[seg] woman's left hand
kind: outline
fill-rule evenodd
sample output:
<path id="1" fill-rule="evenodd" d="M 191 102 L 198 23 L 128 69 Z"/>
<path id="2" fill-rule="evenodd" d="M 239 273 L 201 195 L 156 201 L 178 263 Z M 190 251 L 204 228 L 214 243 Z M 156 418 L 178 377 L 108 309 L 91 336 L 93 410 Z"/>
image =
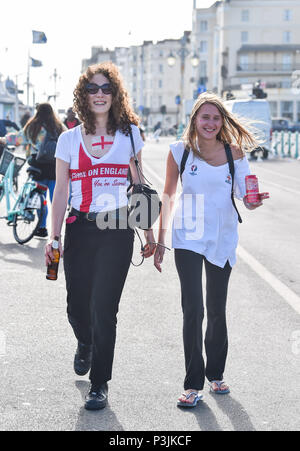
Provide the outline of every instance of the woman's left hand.
<path id="1" fill-rule="evenodd" d="M 247 209 L 252 210 L 253 210 L 263 205 L 263 202 L 261 201 L 254 203 L 249 203 L 247 200 L 247 196 L 244 196 L 243 200 L 244 204 L 245 205 Z"/>
<path id="2" fill-rule="evenodd" d="M 144 232 L 146 241 L 146 245 L 144 246 L 144 250 L 142 253 L 142 254 L 145 258 L 149 258 L 150 257 L 154 254 L 156 247 L 154 234 L 152 229 L 151 229 Z"/>

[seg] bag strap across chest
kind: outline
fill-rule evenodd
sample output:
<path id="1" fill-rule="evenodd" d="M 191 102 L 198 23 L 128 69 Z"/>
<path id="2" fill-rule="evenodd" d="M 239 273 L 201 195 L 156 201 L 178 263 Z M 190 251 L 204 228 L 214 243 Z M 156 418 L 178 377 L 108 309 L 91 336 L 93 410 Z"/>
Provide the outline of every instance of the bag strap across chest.
<path id="1" fill-rule="evenodd" d="M 239 223 L 242 223 L 242 219 L 237 209 L 234 197 L 234 181 L 235 173 L 234 162 L 230 146 L 228 143 L 224 143 L 226 144 L 224 145 L 228 163 L 232 181 L 231 186 L 231 198 L 233 206 L 237 212 L 238 218 Z M 188 147 L 186 147 L 183 154 L 180 167 L 180 177 L 182 183 L 182 177 L 189 154 L 190 151 Z"/>

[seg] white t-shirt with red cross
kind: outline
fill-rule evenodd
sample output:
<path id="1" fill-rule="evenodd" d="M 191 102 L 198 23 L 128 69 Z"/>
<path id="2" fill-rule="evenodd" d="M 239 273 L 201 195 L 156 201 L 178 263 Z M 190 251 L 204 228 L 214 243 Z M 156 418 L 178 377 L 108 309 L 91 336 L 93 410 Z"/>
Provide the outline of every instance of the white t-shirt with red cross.
<path id="1" fill-rule="evenodd" d="M 127 191 L 127 177 L 130 159 L 134 157 L 130 138 L 118 130 L 115 135 L 114 142 L 108 153 L 100 158 L 93 157 L 87 150 L 84 143 L 80 125 L 61 134 L 58 140 L 55 157 L 69 163 L 70 167 L 71 193 L 71 206 L 77 210 L 84 212 L 96 212 L 109 211 L 123 207 L 128 204 Z M 132 132 L 135 145 L 136 155 L 141 150 L 144 145 L 138 127 L 132 125 Z"/>

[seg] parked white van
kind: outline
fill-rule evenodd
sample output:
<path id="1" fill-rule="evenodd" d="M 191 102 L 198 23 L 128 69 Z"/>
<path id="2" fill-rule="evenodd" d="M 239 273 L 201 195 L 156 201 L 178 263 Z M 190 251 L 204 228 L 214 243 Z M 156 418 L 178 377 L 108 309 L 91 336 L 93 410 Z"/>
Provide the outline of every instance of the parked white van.
<path id="1" fill-rule="evenodd" d="M 267 100 L 263 99 L 238 99 L 234 100 L 225 101 L 224 104 L 229 111 L 238 116 L 243 123 L 243 117 L 245 120 L 245 125 L 247 125 L 247 121 L 249 121 L 254 130 L 252 130 L 258 139 L 260 144 L 260 147 L 251 152 L 251 157 L 257 159 L 257 153 L 261 150 L 263 158 L 267 158 L 268 154 L 271 150 L 272 128 L 272 124 L 269 104 Z"/>

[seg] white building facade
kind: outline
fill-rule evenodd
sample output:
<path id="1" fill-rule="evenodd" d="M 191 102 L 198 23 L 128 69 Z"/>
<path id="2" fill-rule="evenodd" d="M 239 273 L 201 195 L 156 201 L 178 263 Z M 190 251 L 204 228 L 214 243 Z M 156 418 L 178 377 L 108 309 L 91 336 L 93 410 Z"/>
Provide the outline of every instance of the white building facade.
<path id="1" fill-rule="evenodd" d="M 215 2 L 210 8 L 194 8 L 193 16 L 192 45 L 198 53 L 200 60 L 197 77 L 199 85 L 205 82 L 207 90 L 212 90 L 223 96 L 228 92 L 232 92 L 238 98 L 250 96 L 251 86 L 258 82 L 267 94 L 273 117 L 286 117 L 294 121 L 300 121 L 300 0 L 225 0 Z"/>
<path id="2" fill-rule="evenodd" d="M 83 60 L 81 70 L 85 70 L 88 65 L 110 60 L 117 64 L 123 77 L 125 85 L 128 90 L 136 111 L 150 128 L 160 121 L 162 128 L 168 129 L 180 123 L 184 114 L 186 101 L 192 99 L 195 88 L 195 71 L 190 60 L 193 55 L 190 39 L 191 31 L 186 31 L 183 39 L 168 39 L 154 43 L 146 40 L 141 46 L 119 47 L 111 51 L 94 47 L 92 53 L 92 58 Z M 168 61 L 170 54 L 175 57 L 175 65 L 170 67 Z M 184 50 L 184 66 L 179 53 Z M 180 97 L 182 108 L 178 103 L 178 95 Z"/>

